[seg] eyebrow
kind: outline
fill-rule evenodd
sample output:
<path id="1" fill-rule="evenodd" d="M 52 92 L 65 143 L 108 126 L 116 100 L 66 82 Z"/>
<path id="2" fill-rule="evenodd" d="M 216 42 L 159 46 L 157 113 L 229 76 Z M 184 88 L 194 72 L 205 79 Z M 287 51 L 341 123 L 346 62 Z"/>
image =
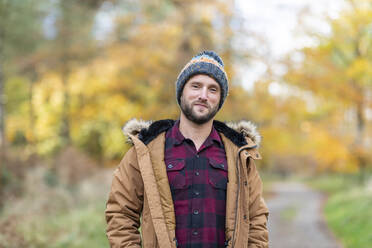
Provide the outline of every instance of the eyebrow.
<path id="1" fill-rule="evenodd" d="M 192 84 L 201 84 L 203 83 L 197 80 L 189 82 Z M 214 87 L 218 88 L 219 85 L 217 84 L 219 83 L 215 84 L 208 85 L 208 87 Z"/>

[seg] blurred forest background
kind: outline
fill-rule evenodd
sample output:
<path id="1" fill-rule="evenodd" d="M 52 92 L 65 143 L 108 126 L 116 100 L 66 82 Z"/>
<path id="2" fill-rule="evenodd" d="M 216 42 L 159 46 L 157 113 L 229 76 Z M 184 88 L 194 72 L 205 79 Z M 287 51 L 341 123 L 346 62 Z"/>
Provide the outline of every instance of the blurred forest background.
<path id="1" fill-rule="evenodd" d="M 235 1 L 123 0 L 0 0 L 0 227 L 0 247 L 107 247 L 103 214 L 112 171 L 128 148 L 120 127 L 131 118 L 154 120 L 165 118 L 178 118 L 179 111 L 175 98 L 175 80 L 182 67 L 195 54 L 205 49 L 217 51 L 224 60 L 230 83 L 230 94 L 216 119 L 225 121 L 247 119 L 256 122 L 263 137 L 261 152 L 260 171 L 268 177 L 311 176 L 323 180 L 317 185 L 332 182 L 327 188 L 329 193 L 336 188 L 344 190 L 351 184 L 365 190 L 367 196 L 371 196 L 372 142 L 372 2 L 364 0 L 349 0 L 337 17 L 323 16 L 330 30 L 327 34 L 314 31 L 307 21 L 310 15 L 306 8 L 298 14 L 298 34 L 306 37 L 310 42 L 279 58 L 273 56 L 268 43 L 261 34 L 246 29 L 244 17 Z M 253 62 L 263 64 L 265 71 L 248 90 L 245 86 L 248 82 L 243 73 Z"/>

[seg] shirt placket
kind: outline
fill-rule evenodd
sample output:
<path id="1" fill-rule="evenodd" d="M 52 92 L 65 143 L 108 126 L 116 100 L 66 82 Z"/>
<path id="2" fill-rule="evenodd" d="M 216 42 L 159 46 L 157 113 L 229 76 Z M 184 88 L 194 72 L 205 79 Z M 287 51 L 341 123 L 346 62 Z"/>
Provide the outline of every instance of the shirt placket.
<path id="1" fill-rule="evenodd" d="M 203 195 L 201 195 L 203 191 L 200 187 L 202 187 L 202 184 L 205 184 L 205 182 L 201 183 L 202 178 L 205 178 L 205 163 L 206 158 L 202 157 L 197 153 L 196 153 L 192 160 L 192 185 L 191 189 L 192 200 L 190 201 L 191 205 L 191 227 L 192 225 L 191 234 L 191 240 L 197 242 L 202 240 L 202 231 L 200 227 L 202 227 L 203 215 L 202 213 L 203 209 L 202 210 L 203 205 L 202 201 Z"/>

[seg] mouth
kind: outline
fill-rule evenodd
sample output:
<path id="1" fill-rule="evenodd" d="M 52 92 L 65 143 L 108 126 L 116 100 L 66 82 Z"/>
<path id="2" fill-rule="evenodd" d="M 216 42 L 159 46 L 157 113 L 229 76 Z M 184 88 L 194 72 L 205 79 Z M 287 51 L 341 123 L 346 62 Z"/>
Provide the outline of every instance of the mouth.
<path id="1" fill-rule="evenodd" d="M 208 106 L 204 104 L 200 103 L 196 103 L 193 105 L 197 106 L 201 106 L 205 108 L 208 108 Z"/>

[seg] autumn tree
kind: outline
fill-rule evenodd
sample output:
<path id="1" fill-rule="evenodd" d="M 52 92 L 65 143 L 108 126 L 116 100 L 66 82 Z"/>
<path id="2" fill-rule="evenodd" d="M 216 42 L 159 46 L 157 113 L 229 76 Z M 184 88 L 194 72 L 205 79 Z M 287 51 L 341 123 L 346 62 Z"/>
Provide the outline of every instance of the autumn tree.
<path id="1" fill-rule="evenodd" d="M 13 77 L 23 72 L 23 65 L 25 57 L 32 55 L 43 42 L 42 29 L 42 21 L 44 16 L 43 9 L 45 1 L 36 1 L 32 0 L 22 1 L 15 1 L 1 0 L 0 3 L 0 148 L 3 154 L 6 143 L 5 131 L 6 133 L 6 121 L 7 113 L 6 109 L 10 107 L 8 103 L 11 97 L 5 92 L 6 84 L 9 78 Z"/>
<path id="2" fill-rule="evenodd" d="M 92 27 L 94 23 L 94 18 L 97 10 L 103 1 L 99 0 L 79 1 L 66 0 L 62 1 L 58 1 L 55 7 L 60 14 L 57 19 L 55 28 L 57 33 L 54 41 L 51 45 L 50 49 L 49 57 L 53 57 L 56 68 L 52 68 L 59 71 L 63 87 L 63 105 L 61 115 L 61 126 L 60 133 L 64 142 L 70 143 L 70 104 L 69 81 L 70 74 L 73 69 L 74 63 L 78 63 L 91 58 L 95 48 L 94 45 L 94 37 L 92 37 Z"/>
<path id="3" fill-rule="evenodd" d="M 372 38 L 371 34 L 372 6 L 369 1 L 358 0 L 360 1 L 349 1 L 349 8 L 341 13 L 340 17 L 330 21 L 331 31 L 330 35 L 317 35 L 318 46 L 304 48 L 302 52 L 304 56 L 301 64 L 288 62 L 289 70 L 285 77 L 285 81 L 313 94 L 313 104 L 324 113 L 319 115 L 317 122 L 322 119 L 327 121 L 328 126 L 323 124 L 330 136 L 343 137 L 342 142 L 347 144 L 347 152 L 351 153 L 357 160 L 358 167 L 363 170 L 367 165 L 369 145 L 371 141 L 366 132 L 368 121 L 366 113 L 371 110 L 372 62 Z M 347 141 L 350 136 L 354 137 L 352 141 Z M 349 129 L 354 126 L 354 130 Z M 351 161 L 343 161 L 347 163 Z"/>

